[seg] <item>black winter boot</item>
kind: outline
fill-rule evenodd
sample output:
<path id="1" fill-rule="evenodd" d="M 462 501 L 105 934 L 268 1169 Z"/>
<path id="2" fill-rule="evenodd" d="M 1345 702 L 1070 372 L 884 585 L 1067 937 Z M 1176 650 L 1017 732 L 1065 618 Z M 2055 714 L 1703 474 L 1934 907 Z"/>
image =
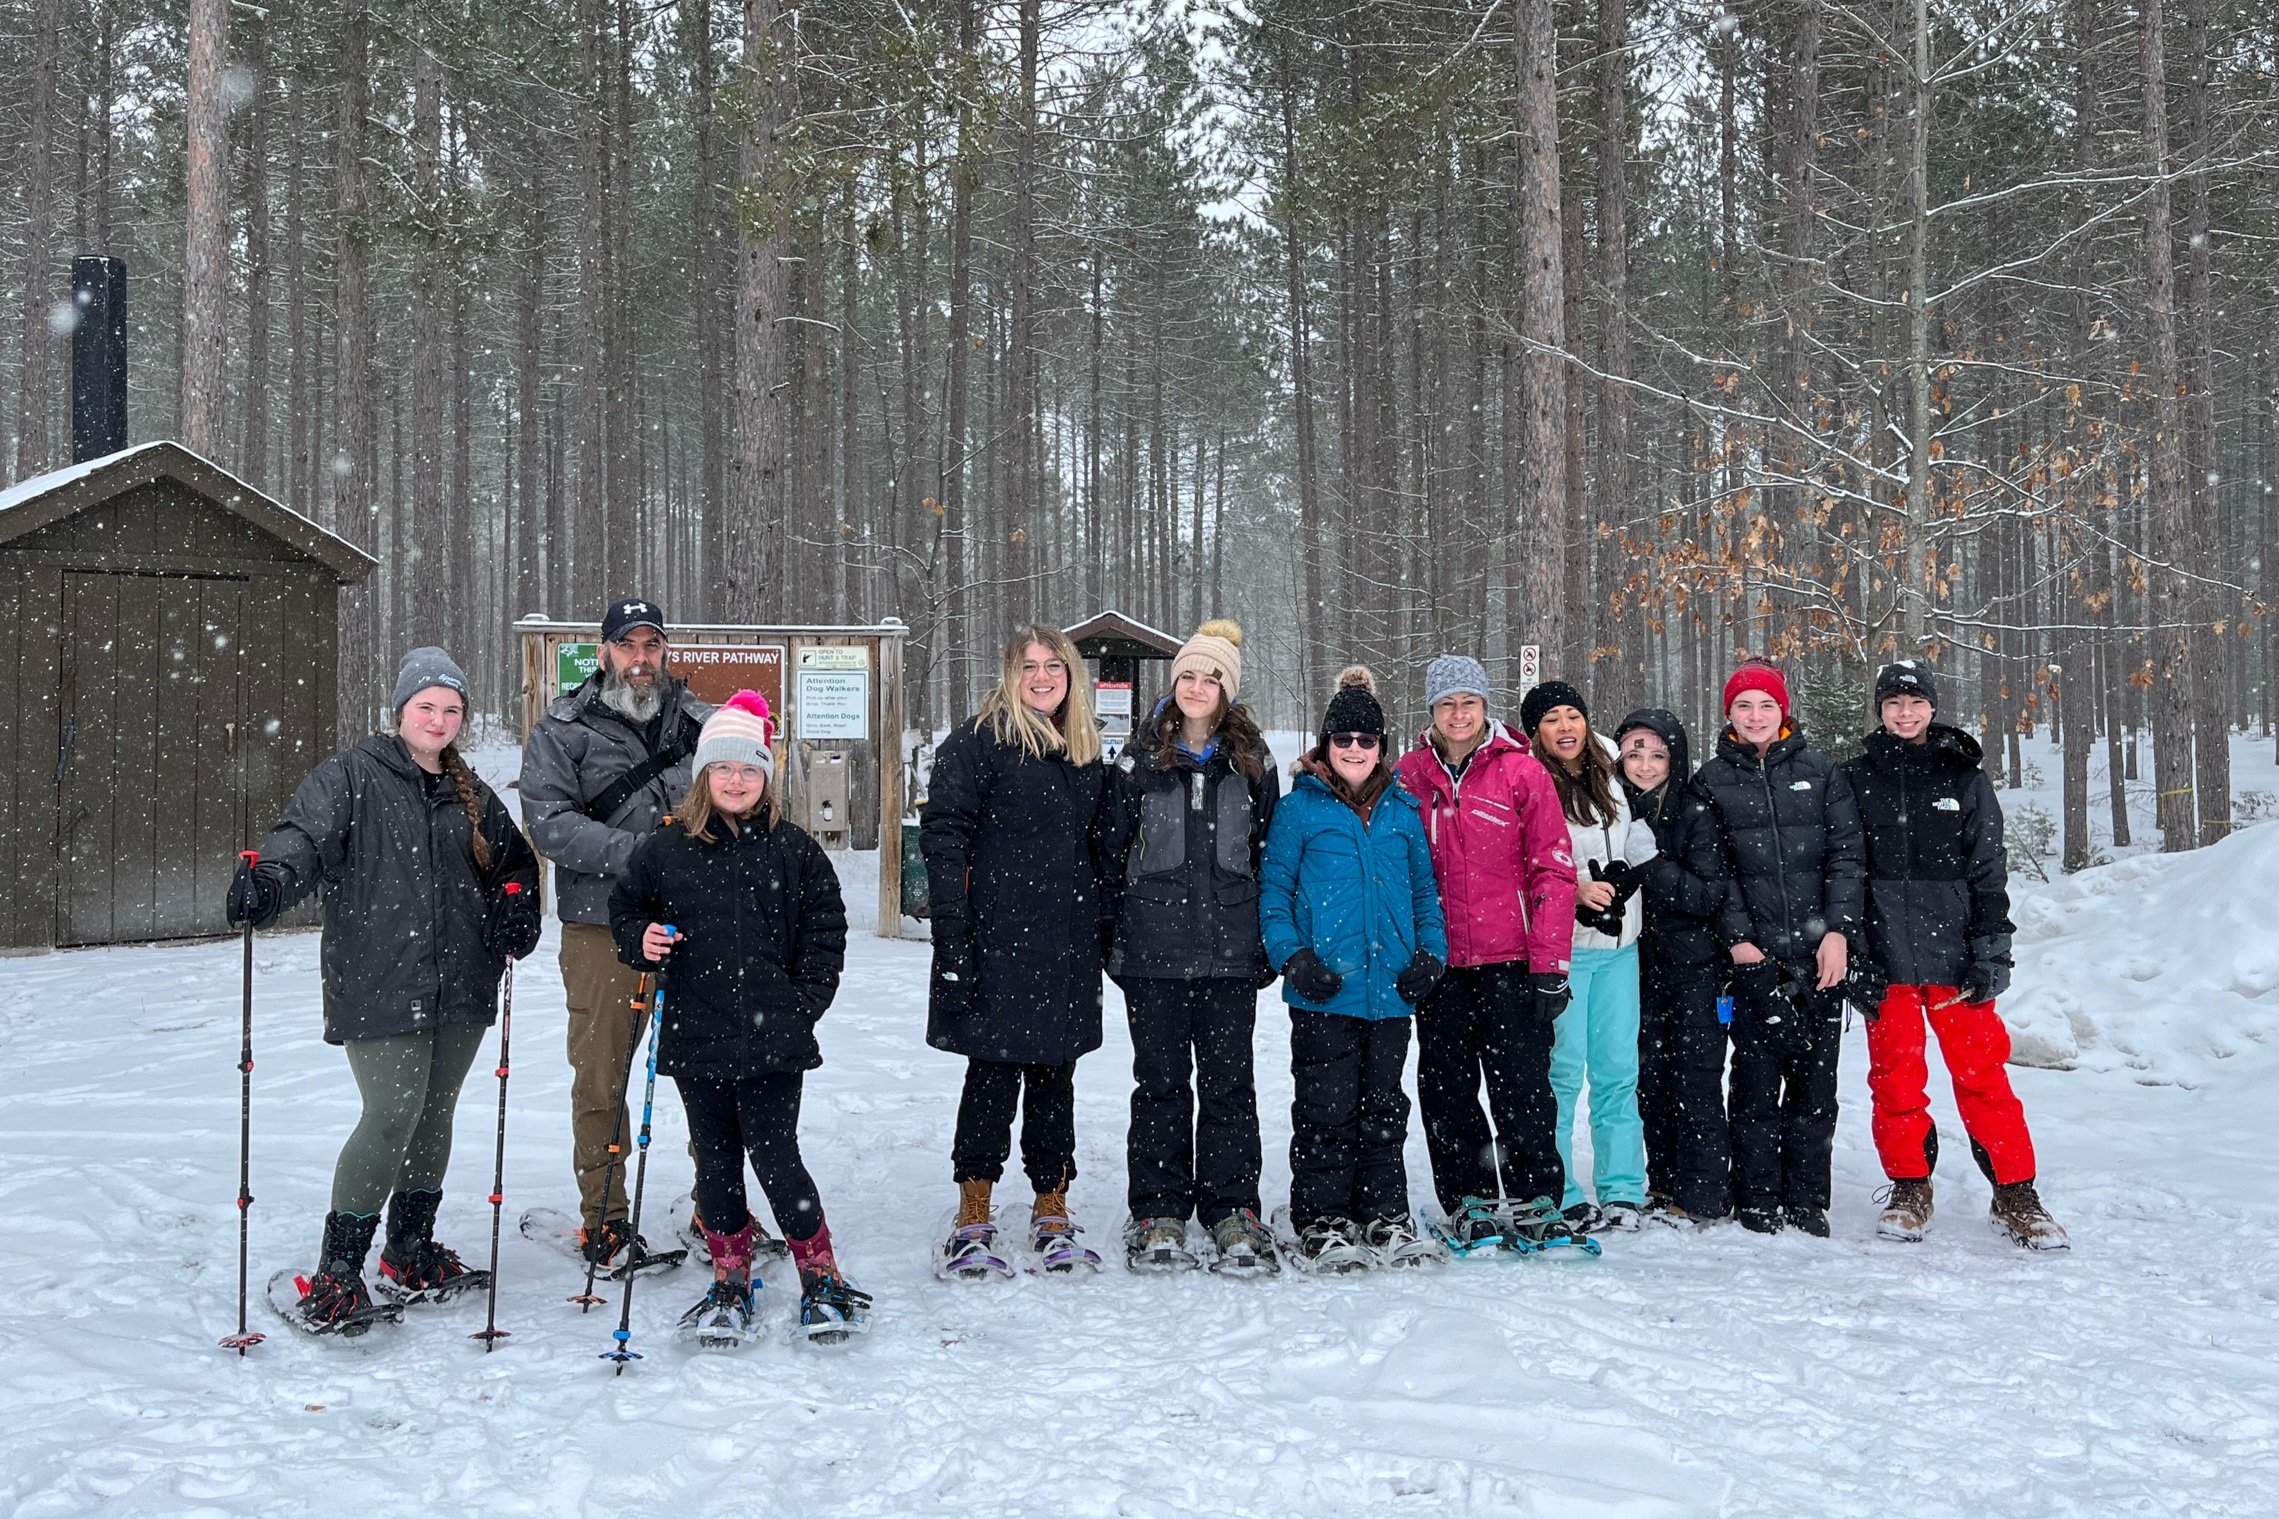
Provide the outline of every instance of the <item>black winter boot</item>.
<path id="1" fill-rule="evenodd" d="M 399 1191 L 392 1196 L 387 1215 L 386 1243 L 380 1259 L 381 1291 L 404 1302 L 433 1298 L 439 1301 L 484 1280 L 484 1273 L 469 1270 L 455 1252 L 433 1240 L 432 1234 L 442 1198 L 440 1191 Z"/>
<path id="2" fill-rule="evenodd" d="M 362 1276 L 363 1264 L 380 1221 L 378 1215 L 359 1215 L 336 1212 L 327 1213 L 316 1275 L 304 1283 L 297 1311 L 320 1332 L 361 1333 L 374 1308 Z"/>

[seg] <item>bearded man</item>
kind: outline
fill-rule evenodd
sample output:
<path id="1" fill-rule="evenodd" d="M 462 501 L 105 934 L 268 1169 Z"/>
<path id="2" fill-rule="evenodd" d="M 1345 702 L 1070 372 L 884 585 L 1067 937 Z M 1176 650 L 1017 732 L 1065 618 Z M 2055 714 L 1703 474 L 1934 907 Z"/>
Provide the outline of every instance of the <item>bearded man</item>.
<path id="1" fill-rule="evenodd" d="M 714 708 L 695 699 L 670 671 L 670 648 L 664 615 L 655 603 L 638 598 L 613 601 L 604 614 L 597 669 L 576 690 L 552 702 L 527 737 L 519 786 L 525 824 L 534 847 L 555 867 L 555 898 L 562 924 L 559 960 L 568 1004 L 567 1045 L 571 1065 L 574 1166 L 581 1203 L 581 1242 L 589 1258 L 612 1268 L 628 1248 L 636 1265 L 648 1251 L 627 1224 L 625 1094 L 630 1065 L 645 1017 L 635 1006 L 640 974 L 619 962 L 609 927 L 609 892 L 635 849 L 689 789 L 699 729 Z"/>

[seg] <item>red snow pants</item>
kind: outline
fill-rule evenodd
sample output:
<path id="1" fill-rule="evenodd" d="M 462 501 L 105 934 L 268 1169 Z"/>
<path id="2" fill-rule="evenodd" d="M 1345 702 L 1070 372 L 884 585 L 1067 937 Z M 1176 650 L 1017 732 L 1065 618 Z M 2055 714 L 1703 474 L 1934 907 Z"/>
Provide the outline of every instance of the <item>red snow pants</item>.
<path id="1" fill-rule="evenodd" d="M 2004 1068 L 2011 1049 L 2009 1034 L 1991 1001 L 1938 1006 L 1957 994 L 1953 987 L 1892 985 L 1867 1030 L 1873 1138 L 1887 1176 L 1895 1180 L 1927 1178 L 1937 1157 L 1936 1133 L 1927 1098 L 1926 1018 L 1950 1073 L 1961 1118 L 1980 1167 L 1996 1185 L 2035 1179 L 2037 1163 L 2021 1103 L 2011 1088 Z"/>

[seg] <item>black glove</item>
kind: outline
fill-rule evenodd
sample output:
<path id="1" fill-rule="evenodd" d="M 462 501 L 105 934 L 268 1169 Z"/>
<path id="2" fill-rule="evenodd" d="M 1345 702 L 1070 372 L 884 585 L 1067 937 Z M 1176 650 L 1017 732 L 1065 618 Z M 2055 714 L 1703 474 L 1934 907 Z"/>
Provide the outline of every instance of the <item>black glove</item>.
<path id="1" fill-rule="evenodd" d="M 1617 897 L 1604 909 L 1594 909 L 1583 905 L 1579 898 L 1574 911 L 1576 922 L 1581 926 L 1619 940 L 1623 932 L 1625 895 L 1620 884 L 1603 868 L 1599 861 L 1588 862 L 1592 881 L 1616 883 Z M 1621 868 L 1626 872 L 1630 869 L 1625 865 Z"/>
<path id="2" fill-rule="evenodd" d="M 281 915 L 285 904 L 285 872 L 283 866 L 266 861 L 255 863 L 241 856 L 226 899 L 225 914 L 229 926 L 234 930 L 267 928 Z"/>
<path id="3" fill-rule="evenodd" d="M 1536 1012 L 1547 1020 L 1557 1019 L 1567 1008 L 1571 999 L 1571 992 L 1566 972 L 1535 972 L 1530 977 L 1532 995 Z"/>
<path id="4" fill-rule="evenodd" d="M 953 1002 L 962 1003 L 971 998 L 977 982 L 977 970 L 971 937 L 963 920 L 938 917 L 933 922 L 934 945 L 932 975 L 935 991 Z"/>
<path id="5" fill-rule="evenodd" d="M 1254 978 L 1254 987 L 1256 991 L 1263 992 L 1272 986 L 1280 977 L 1280 972 L 1270 965 L 1262 963 Z"/>
<path id="6" fill-rule="evenodd" d="M 1441 980 L 1446 970 L 1445 962 L 1428 950 L 1418 949 L 1407 967 L 1400 972 L 1396 979 L 1396 990 L 1401 998 L 1413 1006 L 1420 1004 L 1433 990 Z"/>
<path id="7" fill-rule="evenodd" d="M 1755 962 L 1746 963 L 1734 962 L 1730 969 L 1730 987 L 1737 1007 L 1751 1007 L 1761 1010 L 1766 1003 L 1775 999 L 1780 988 L 1780 965 L 1767 955 Z"/>
<path id="8" fill-rule="evenodd" d="M 1290 957 L 1283 967 L 1282 974 L 1303 1000 L 1315 1003 L 1325 1003 L 1336 997 L 1344 984 L 1343 976 L 1326 966 L 1311 948 L 1302 948 Z"/>
<path id="9" fill-rule="evenodd" d="M 2005 934 L 1972 939 L 1969 946 L 1971 959 L 1959 989 L 1961 1002 L 1969 1003 L 1989 1002 L 2003 995 L 2011 985 L 2011 936 Z"/>
<path id="10" fill-rule="evenodd" d="M 1604 864 L 1592 863 L 1594 876 L 1613 885 L 1616 891 L 1613 910 L 1619 910 L 1639 888 L 1642 879 L 1639 870 L 1624 860 L 1614 860 Z"/>
<path id="11" fill-rule="evenodd" d="M 517 892 L 504 895 L 493 902 L 486 915 L 483 941 L 492 954 L 516 960 L 526 957 L 536 949 L 542 936 L 543 922 L 533 893 Z"/>
<path id="12" fill-rule="evenodd" d="M 1888 979 L 1867 957 L 1854 955 L 1848 960 L 1846 976 L 1835 990 L 1844 1002 L 1848 1003 L 1870 1022 L 1879 1019 L 1882 1002 L 1889 987 Z"/>

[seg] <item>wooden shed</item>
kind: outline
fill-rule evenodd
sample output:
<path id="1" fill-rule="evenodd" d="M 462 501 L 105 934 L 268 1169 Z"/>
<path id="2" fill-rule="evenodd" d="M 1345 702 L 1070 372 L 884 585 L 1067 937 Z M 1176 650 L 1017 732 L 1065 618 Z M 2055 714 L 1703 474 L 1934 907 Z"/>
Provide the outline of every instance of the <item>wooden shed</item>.
<path id="1" fill-rule="evenodd" d="M 0 734 L 0 949 L 102 944 L 218 934 L 236 853 L 273 821 L 303 773 L 336 746 L 337 591 L 375 568 L 372 557 L 175 442 L 161 440 L 90 460 L 0 490 L 0 704 L 11 716 Z"/>

